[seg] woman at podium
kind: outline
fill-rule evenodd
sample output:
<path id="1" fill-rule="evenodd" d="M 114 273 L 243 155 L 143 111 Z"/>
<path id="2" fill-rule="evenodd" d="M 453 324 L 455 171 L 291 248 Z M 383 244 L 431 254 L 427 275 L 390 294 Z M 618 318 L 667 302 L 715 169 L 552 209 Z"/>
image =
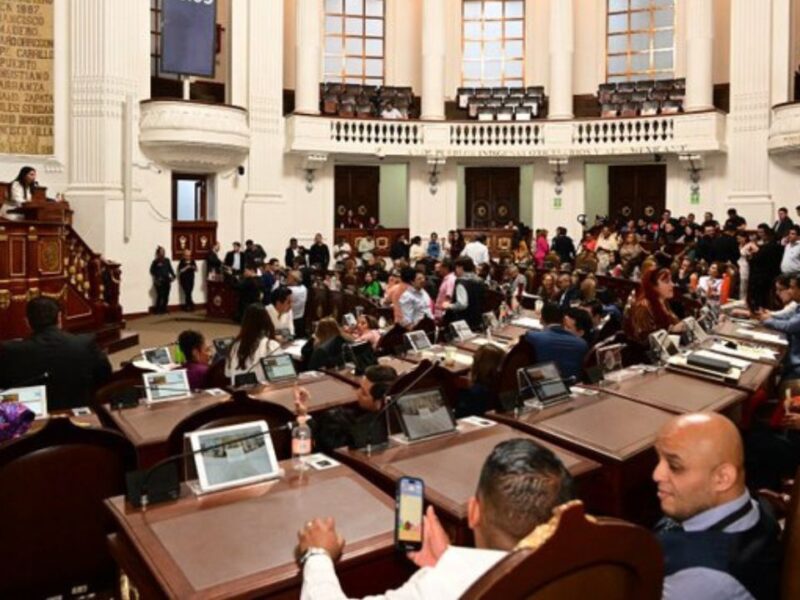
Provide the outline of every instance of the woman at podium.
<path id="1" fill-rule="evenodd" d="M 21 220 L 22 216 L 7 212 L 18 207 L 30 200 L 37 186 L 36 180 L 37 172 L 33 167 L 25 166 L 20 169 L 17 177 L 11 184 L 9 197 L 7 201 L 0 206 L 0 216 L 12 220 Z"/>

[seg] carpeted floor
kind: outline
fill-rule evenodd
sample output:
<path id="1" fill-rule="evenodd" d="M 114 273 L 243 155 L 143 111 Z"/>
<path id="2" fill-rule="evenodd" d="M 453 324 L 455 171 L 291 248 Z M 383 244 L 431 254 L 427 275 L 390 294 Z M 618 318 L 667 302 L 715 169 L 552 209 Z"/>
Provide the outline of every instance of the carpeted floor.
<path id="1" fill-rule="evenodd" d="M 152 315 L 127 320 L 127 330 L 139 333 L 140 342 L 139 346 L 132 347 L 110 355 L 110 359 L 115 369 L 120 367 L 121 363 L 139 355 L 142 349 L 174 344 L 180 332 L 189 329 L 194 329 L 204 334 L 209 341 L 215 338 L 232 336 L 238 334 L 238 325 L 230 321 L 210 320 L 206 318 L 204 310 L 193 313 L 176 312 L 165 315 Z"/>

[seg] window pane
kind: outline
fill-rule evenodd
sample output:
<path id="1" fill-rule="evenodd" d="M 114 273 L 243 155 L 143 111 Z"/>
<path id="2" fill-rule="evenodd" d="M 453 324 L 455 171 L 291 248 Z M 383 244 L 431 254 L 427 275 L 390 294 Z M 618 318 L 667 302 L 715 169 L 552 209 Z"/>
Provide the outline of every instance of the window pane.
<path id="1" fill-rule="evenodd" d="M 480 79 L 481 75 L 481 63 L 477 61 L 472 62 L 465 62 L 463 65 L 463 73 L 465 78 L 471 78 Z"/>
<path id="2" fill-rule="evenodd" d="M 346 23 L 345 32 L 349 35 L 363 35 L 363 19 L 355 18 L 347 18 Z"/>
<path id="3" fill-rule="evenodd" d="M 674 39 L 673 38 L 674 34 L 673 30 L 667 30 L 665 31 L 660 31 L 655 33 L 654 40 L 654 48 L 672 48 L 674 43 Z"/>
<path id="4" fill-rule="evenodd" d="M 618 15 L 609 15 L 608 20 L 608 33 L 621 32 L 626 31 L 628 26 L 628 14 L 620 14 Z"/>
<path id="5" fill-rule="evenodd" d="M 363 60 L 360 58 L 346 58 L 346 73 L 349 75 L 363 75 Z"/>
<path id="6" fill-rule="evenodd" d="M 674 22 L 674 14 L 672 9 L 666 9 L 654 12 L 655 22 L 655 27 L 672 27 Z"/>
<path id="7" fill-rule="evenodd" d="M 515 20 L 513 21 L 507 21 L 505 24 L 505 38 L 523 38 L 523 21 L 519 20 Z"/>
<path id="8" fill-rule="evenodd" d="M 643 12 L 635 12 L 631 13 L 631 24 L 630 26 L 631 30 L 646 30 L 650 29 L 650 11 L 645 11 Z"/>
<path id="9" fill-rule="evenodd" d="M 177 213 L 176 217 L 178 221 L 193 221 L 198 219 L 195 202 L 197 185 L 200 182 L 196 180 L 178 180 L 177 185 L 177 201 L 176 203 Z"/>
<path id="10" fill-rule="evenodd" d="M 631 71 L 646 71 L 649 66 L 650 56 L 648 52 L 643 54 L 635 54 L 631 56 Z"/>
<path id="11" fill-rule="evenodd" d="M 671 50 L 654 53 L 654 65 L 656 69 L 673 69 L 673 54 Z"/>
<path id="12" fill-rule="evenodd" d="M 341 54 L 343 51 L 342 42 L 342 38 L 338 37 L 327 37 L 325 44 L 325 52 L 328 54 Z"/>
<path id="13" fill-rule="evenodd" d="M 522 61 L 507 61 L 504 66 L 505 74 L 506 77 L 522 77 L 523 69 L 523 65 Z"/>
<path id="14" fill-rule="evenodd" d="M 647 34 L 634 34 L 630 36 L 630 49 L 634 51 L 641 51 L 649 49 L 650 41 L 650 36 Z"/>
<path id="15" fill-rule="evenodd" d="M 383 17 L 383 8 L 384 0 L 366 0 L 366 15 L 369 16 L 379 17 Z"/>
<path id="16" fill-rule="evenodd" d="M 609 9 L 608 7 L 609 12 L 615 12 L 624 11 L 629 8 L 628 4 L 628 0 L 609 0 Z"/>
<path id="17" fill-rule="evenodd" d="M 500 61 L 492 60 L 486 60 L 484 63 L 484 77 L 490 79 L 499 79 L 501 75 L 501 70 L 502 64 Z"/>
<path id="18" fill-rule="evenodd" d="M 363 0 L 346 0 L 346 10 L 347 14 L 354 15 L 363 15 Z"/>
<path id="19" fill-rule="evenodd" d="M 608 69 L 609 73 L 624 73 L 626 70 L 626 56 L 614 56 L 608 58 Z"/>
<path id="20" fill-rule="evenodd" d="M 365 54 L 369 56 L 383 56 L 383 39 L 365 39 Z"/>
<path id="21" fill-rule="evenodd" d="M 341 13 L 343 5 L 342 0 L 326 0 L 325 9 L 326 13 Z"/>
<path id="22" fill-rule="evenodd" d="M 481 44 L 478 42 L 468 42 L 464 44 L 464 58 L 469 59 L 479 59 L 481 56 Z"/>
<path id="23" fill-rule="evenodd" d="M 653 0 L 654 5 L 658 7 L 668 7 L 666 6 L 673 7 L 674 5 L 674 0 Z"/>
<path id="24" fill-rule="evenodd" d="M 651 0 L 631 0 L 631 9 L 636 9 L 649 8 L 651 4 Z"/>
<path id="25" fill-rule="evenodd" d="M 506 58 L 522 58 L 523 54 L 523 41 L 507 41 L 505 48 L 505 54 Z"/>
<path id="26" fill-rule="evenodd" d="M 500 58 L 502 57 L 502 44 L 499 42 L 489 42 L 484 45 L 483 57 L 491 59 Z"/>
<path id="27" fill-rule="evenodd" d="M 325 57 L 325 70 L 326 74 L 333 74 L 337 75 L 341 73 L 342 67 L 343 62 L 341 57 L 338 56 L 334 57 Z"/>
<path id="28" fill-rule="evenodd" d="M 484 18 L 489 19 L 501 19 L 503 16 L 503 2 L 498 0 L 488 0 L 484 3 L 485 11 Z"/>
<path id="29" fill-rule="evenodd" d="M 480 0 L 466 0 L 463 5 L 463 13 L 464 19 L 481 19 L 481 9 L 482 5 Z"/>
<path id="30" fill-rule="evenodd" d="M 342 33 L 342 19 L 339 17 L 333 17 L 327 16 L 325 22 L 325 32 L 331 34 L 338 34 Z"/>
<path id="31" fill-rule="evenodd" d="M 366 75 L 371 77 L 375 77 L 382 76 L 383 72 L 383 59 L 366 59 Z"/>
<path id="32" fill-rule="evenodd" d="M 524 4 L 522 0 L 507 0 L 505 3 L 505 18 L 522 18 L 524 14 Z"/>
<path id="33" fill-rule="evenodd" d="M 374 86 L 382 85 L 383 83 L 382 79 L 372 78 L 374 79 L 366 79 L 365 82 L 368 85 L 376 85 Z"/>
<path id="34" fill-rule="evenodd" d="M 482 39 L 482 29 L 481 24 L 478 20 L 478 22 L 469 22 L 465 23 L 464 28 L 464 40 L 478 40 Z"/>
<path id="35" fill-rule="evenodd" d="M 626 33 L 621 35 L 613 35 L 608 37 L 608 52 L 611 53 L 623 52 L 627 50 L 628 44 L 628 37 Z"/>
<path id="36" fill-rule="evenodd" d="M 366 19 L 366 35 L 373 37 L 383 37 L 383 20 L 377 19 Z"/>
<path id="37" fill-rule="evenodd" d="M 498 21 L 499 22 L 484 22 L 484 40 L 499 40 L 502 36 L 502 23 Z"/>
<path id="38" fill-rule="evenodd" d="M 354 38 L 348 37 L 346 40 L 346 55 L 358 55 L 360 56 L 363 52 L 363 38 Z"/>

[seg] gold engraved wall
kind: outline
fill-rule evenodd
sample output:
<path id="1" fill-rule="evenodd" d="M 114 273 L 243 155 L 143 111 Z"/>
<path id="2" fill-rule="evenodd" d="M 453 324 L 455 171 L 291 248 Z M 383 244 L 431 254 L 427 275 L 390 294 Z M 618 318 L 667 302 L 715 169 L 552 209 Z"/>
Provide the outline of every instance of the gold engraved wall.
<path id="1" fill-rule="evenodd" d="M 0 154 L 51 155 L 54 151 L 53 53 L 54 49 L 53 0 L 0 0 Z"/>

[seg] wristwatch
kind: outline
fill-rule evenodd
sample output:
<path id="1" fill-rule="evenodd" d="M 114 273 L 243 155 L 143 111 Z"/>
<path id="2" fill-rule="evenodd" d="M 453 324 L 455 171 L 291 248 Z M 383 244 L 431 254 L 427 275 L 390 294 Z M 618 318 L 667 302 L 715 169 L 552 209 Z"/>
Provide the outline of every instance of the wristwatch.
<path id="1" fill-rule="evenodd" d="M 331 558 L 330 554 L 326 549 L 318 547 L 309 547 L 298 560 L 300 566 L 303 567 L 306 561 L 311 557 L 317 555 L 324 555 Z"/>

